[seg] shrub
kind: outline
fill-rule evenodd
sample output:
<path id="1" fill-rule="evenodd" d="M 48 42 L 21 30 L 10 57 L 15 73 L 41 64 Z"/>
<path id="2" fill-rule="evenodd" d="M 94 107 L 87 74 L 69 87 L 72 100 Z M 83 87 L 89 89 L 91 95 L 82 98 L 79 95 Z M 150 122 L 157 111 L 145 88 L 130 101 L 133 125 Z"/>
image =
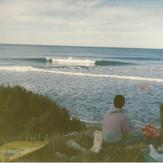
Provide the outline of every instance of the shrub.
<path id="1" fill-rule="evenodd" d="M 8 136 L 27 135 L 43 135 L 41 136 L 51 135 L 55 133 L 67 133 L 69 132 L 82 130 L 85 126 L 78 120 L 73 118 L 72 121 L 70 115 L 70 114 L 66 108 L 61 107 L 55 102 L 49 99 L 48 97 L 41 95 L 36 94 L 23 88 L 19 86 L 9 87 L 11 86 L 0 86 L 0 135 Z"/>

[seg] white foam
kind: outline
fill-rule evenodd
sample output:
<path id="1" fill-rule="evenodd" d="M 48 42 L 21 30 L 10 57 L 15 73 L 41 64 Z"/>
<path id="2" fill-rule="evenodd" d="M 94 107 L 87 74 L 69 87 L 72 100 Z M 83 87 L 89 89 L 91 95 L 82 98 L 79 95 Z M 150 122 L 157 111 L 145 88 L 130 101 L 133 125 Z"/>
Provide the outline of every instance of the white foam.
<path id="1" fill-rule="evenodd" d="M 0 66 L 0 71 L 5 71 L 20 72 L 44 72 L 44 70 L 42 69 L 32 67 L 28 66 Z"/>
<path id="2" fill-rule="evenodd" d="M 128 80 L 141 81 L 156 82 L 163 83 L 163 79 L 157 78 L 138 77 L 136 76 L 129 76 L 113 75 L 97 74 L 84 73 L 78 72 L 79 73 L 63 71 L 53 70 L 49 70 L 38 68 L 36 68 L 28 66 L 0 66 L 0 71 L 4 71 L 19 72 L 33 72 L 46 73 L 59 74 L 75 76 L 91 77 L 100 78 L 110 78 L 121 79 Z"/>
<path id="3" fill-rule="evenodd" d="M 50 57 L 46 57 L 46 60 L 49 61 L 53 58 Z"/>
<path id="4" fill-rule="evenodd" d="M 94 60 L 86 59 L 73 59 L 72 57 L 66 58 L 68 59 L 62 58 L 53 58 L 47 57 L 46 60 L 49 61 L 50 61 L 55 64 L 67 65 L 80 66 L 95 66 L 95 61 Z"/>

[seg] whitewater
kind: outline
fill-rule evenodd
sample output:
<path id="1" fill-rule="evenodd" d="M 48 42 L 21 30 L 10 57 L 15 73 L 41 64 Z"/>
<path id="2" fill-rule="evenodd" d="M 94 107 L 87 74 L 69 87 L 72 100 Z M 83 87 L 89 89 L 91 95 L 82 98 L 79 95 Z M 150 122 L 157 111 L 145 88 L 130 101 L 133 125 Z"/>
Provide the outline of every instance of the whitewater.
<path id="1" fill-rule="evenodd" d="M 155 78 L 138 77 L 134 76 L 127 76 L 113 75 L 97 74 L 81 73 L 75 73 L 63 71 L 59 71 L 49 70 L 41 69 L 28 66 L 1 66 L 0 69 L 0 71 L 23 72 L 35 72 L 46 73 L 59 74 L 75 76 L 91 77 L 100 78 L 113 78 L 117 79 L 132 80 L 145 81 L 154 82 L 158 82 L 163 83 L 163 79 Z"/>

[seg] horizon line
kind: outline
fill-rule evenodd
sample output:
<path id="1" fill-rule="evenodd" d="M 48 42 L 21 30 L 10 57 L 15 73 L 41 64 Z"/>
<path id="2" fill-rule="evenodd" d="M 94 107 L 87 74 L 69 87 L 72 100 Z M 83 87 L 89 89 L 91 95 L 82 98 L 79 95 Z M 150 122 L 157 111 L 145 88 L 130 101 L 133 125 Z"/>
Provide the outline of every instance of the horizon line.
<path id="1" fill-rule="evenodd" d="M 22 43 L 23 44 L 19 43 L 0 43 L 0 45 L 11 45 L 26 46 L 53 46 L 68 47 L 76 47 L 91 48 L 120 48 L 124 49 L 122 48 L 127 49 L 148 49 L 159 50 L 163 50 L 163 48 L 151 48 L 143 47 L 145 48 L 141 47 L 124 47 L 112 46 L 108 47 L 110 46 L 96 46 L 90 45 L 92 46 L 88 45 L 89 46 L 85 45 L 59 45 L 55 44 L 57 45 L 51 44 L 36 44 Z"/>

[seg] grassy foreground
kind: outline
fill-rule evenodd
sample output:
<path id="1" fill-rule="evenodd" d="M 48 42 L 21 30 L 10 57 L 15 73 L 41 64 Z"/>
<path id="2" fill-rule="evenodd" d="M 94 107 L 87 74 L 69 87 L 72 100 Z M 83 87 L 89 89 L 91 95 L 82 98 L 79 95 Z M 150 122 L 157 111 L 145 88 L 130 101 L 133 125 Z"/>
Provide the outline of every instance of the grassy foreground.
<path id="1" fill-rule="evenodd" d="M 1 161 L 3 161 L 3 154 L 4 148 L 14 152 L 14 149 L 20 149 L 25 152 L 31 154 L 25 155 L 24 153 L 24 157 L 17 157 L 16 161 L 73 161 L 133 161 L 137 161 L 142 151 L 147 151 L 148 147 L 144 144 L 139 144 L 132 146 L 121 147 L 119 146 L 110 146 L 104 145 L 101 151 L 97 154 L 92 153 L 90 150 L 93 144 L 93 136 L 95 128 L 91 127 L 87 127 L 77 119 L 71 119 L 70 115 L 67 109 L 61 107 L 53 101 L 52 101 L 47 97 L 40 95 L 35 94 L 19 86 L 11 87 L 0 86 L 0 154 Z M 84 150 L 82 151 L 71 146 L 67 142 L 72 140 L 79 144 Z M 45 139 L 47 143 L 40 147 L 37 143 L 45 142 Z M 29 152 L 29 148 L 33 149 L 35 150 Z M 12 141 L 16 141 L 16 143 L 12 143 Z M 22 141 L 27 141 L 26 143 Z"/>
<path id="2" fill-rule="evenodd" d="M 139 144 L 132 146 L 118 147 L 117 145 L 116 147 L 112 146 L 103 146 L 102 150 L 97 154 L 91 152 L 90 150 L 93 144 L 93 139 L 91 136 L 83 134 L 79 134 L 79 135 L 70 136 L 60 135 L 55 135 L 49 138 L 49 144 L 43 148 L 35 152 L 18 159 L 17 161 L 29 161 L 33 162 L 42 161 L 55 161 L 60 162 L 58 161 L 65 162 L 70 162 L 68 161 L 75 162 L 79 162 L 77 161 L 84 162 L 90 162 L 94 161 L 103 162 L 107 161 L 116 162 L 124 161 L 129 162 L 144 161 L 146 160 L 141 159 L 141 157 L 142 151 L 147 152 L 149 147 L 143 144 Z M 78 143 L 82 147 L 86 149 L 86 151 L 81 151 L 68 146 L 67 143 L 69 140 L 73 140 Z"/>

